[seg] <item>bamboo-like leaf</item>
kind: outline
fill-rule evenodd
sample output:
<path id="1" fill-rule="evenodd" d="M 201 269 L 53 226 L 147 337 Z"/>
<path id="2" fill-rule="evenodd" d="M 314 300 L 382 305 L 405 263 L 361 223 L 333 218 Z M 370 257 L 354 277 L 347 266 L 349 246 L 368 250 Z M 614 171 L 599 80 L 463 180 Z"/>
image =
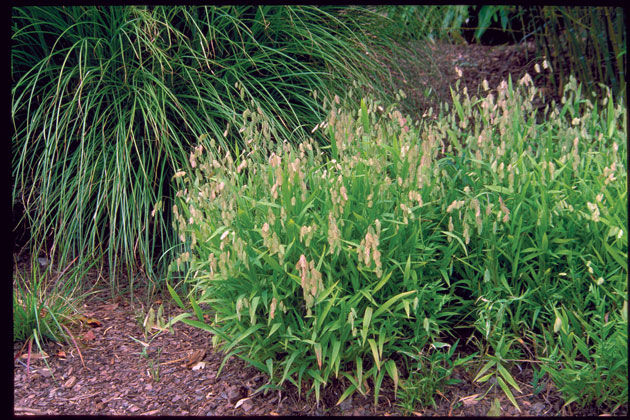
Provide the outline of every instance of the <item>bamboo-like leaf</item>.
<path id="1" fill-rule="evenodd" d="M 385 367 L 388 373 L 388 374 L 393 381 L 394 383 L 394 390 L 396 396 L 398 385 L 399 379 L 397 366 L 393 360 L 387 360 L 385 363 Z"/>
<path id="2" fill-rule="evenodd" d="M 288 359 L 286 361 L 285 366 L 282 377 L 281 378 L 279 384 L 280 385 L 289 377 L 291 366 L 292 366 L 294 361 L 299 354 L 299 352 L 295 351 L 293 351 L 290 355 Z"/>
<path id="3" fill-rule="evenodd" d="M 522 393 L 517 383 L 516 382 L 504 366 L 503 366 L 499 363 L 497 363 L 497 368 L 500 375 L 514 388 L 519 392 Z"/>
<path id="4" fill-rule="evenodd" d="M 318 367 L 320 370 L 322 366 L 322 348 L 320 343 L 315 343 L 314 347 L 314 351 L 316 356 Z"/>
<path id="5" fill-rule="evenodd" d="M 371 349 L 375 364 L 376 368 L 380 371 L 380 357 L 377 346 L 376 342 L 372 339 L 371 338 L 367 340 Z"/>
<path id="6" fill-rule="evenodd" d="M 458 116 L 460 120 L 464 120 L 465 116 L 462 106 L 459 100 L 459 97 L 451 87 L 450 89 L 451 93 L 451 97 L 454 105 L 456 109 Z"/>
<path id="7" fill-rule="evenodd" d="M 230 341 L 229 343 L 224 350 L 224 352 L 228 352 L 233 348 L 239 344 L 240 342 L 254 333 L 258 330 L 264 326 L 261 324 L 256 324 L 254 325 L 253 325 Z"/>
<path id="8" fill-rule="evenodd" d="M 340 405 L 348 396 L 352 395 L 357 388 L 355 384 L 354 385 L 354 381 L 342 394 L 339 399 L 335 405 Z"/>
<path id="9" fill-rule="evenodd" d="M 385 373 L 385 369 L 383 370 L 379 370 L 375 380 L 374 383 L 374 405 L 376 406 L 378 403 L 378 399 L 380 392 L 382 381 L 384 377 Z"/>
<path id="10" fill-rule="evenodd" d="M 389 299 L 383 304 L 377 308 L 373 315 L 374 319 L 380 315 L 396 302 L 403 298 L 417 292 L 414 290 L 410 290 L 412 291 L 406 291 L 394 296 Z"/>
<path id="11" fill-rule="evenodd" d="M 363 381 L 363 365 L 362 363 L 363 361 L 361 357 L 357 357 L 355 360 L 356 366 L 356 375 L 357 383 L 356 381 L 357 388 L 361 394 L 364 394 L 363 385 L 362 387 Z"/>
<path id="12" fill-rule="evenodd" d="M 267 336 L 267 337 L 271 337 L 280 327 L 282 324 L 278 322 L 274 323 L 273 323 Z"/>
<path id="13" fill-rule="evenodd" d="M 182 301 L 176 292 L 171 285 L 167 282 L 166 283 L 167 289 L 169 293 L 173 299 L 181 309 L 185 309 L 184 305 Z"/>
<path id="14" fill-rule="evenodd" d="M 192 307 L 199 321 L 202 322 L 204 321 L 203 315 L 203 311 L 201 309 L 198 305 L 193 295 L 191 294 L 189 298 Z"/>
<path id="15" fill-rule="evenodd" d="M 503 380 L 502 378 L 497 376 L 497 382 L 500 386 L 512 404 L 516 407 L 519 412 L 521 411 L 511 391 L 507 385 Z"/>
<path id="16" fill-rule="evenodd" d="M 367 335 L 369 331 L 370 324 L 372 317 L 372 313 L 373 311 L 371 306 L 367 306 L 369 307 L 366 307 L 363 319 L 363 323 L 361 333 L 362 340 L 362 344 L 365 344 L 365 342 Z"/>
<path id="17" fill-rule="evenodd" d="M 335 371 L 335 375 L 338 376 L 339 369 L 340 363 L 340 355 L 339 353 L 341 342 L 335 339 L 332 339 L 331 355 L 330 357 L 331 365 L 334 367 Z"/>
<path id="18" fill-rule="evenodd" d="M 496 360 L 490 360 L 482 367 L 473 380 L 474 381 L 479 381 L 478 378 L 479 378 L 484 374 L 492 367 L 496 364 Z"/>
<path id="19" fill-rule="evenodd" d="M 260 296 L 256 296 L 251 300 L 249 308 L 250 322 L 253 325 L 257 324 L 256 323 L 256 309 L 258 304 L 260 300 Z"/>
<path id="20" fill-rule="evenodd" d="M 383 275 L 383 276 L 380 280 L 372 290 L 372 293 L 373 295 L 385 285 L 389 280 L 391 277 L 392 273 L 391 271 L 387 273 Z"/>
<path id="21" fill-rule="evenodd" d="M 405 264 L 405 266 L 403 276 L 403 283 L 406 283 L 409 278 L 410 274 L 410 267 L 411 259 L 411 255 L 409 255 Z"/>
<path id="22" fill-rule="evenodd" d="M 189 313 L 182 313 L 178 315 L 169 320 L 165 327 L 168 328 L 169 328 L 181 320 L 182 320 L 191 316 Z"/>
<path id="23" fill-rule="evenodd" d="M 465 255 L 468 256 L 467 248 L 466 247 L 464 243 L 459 236 L 456 235 L 451 232 L 447 231 L 442 231 L 442 233 L 453 238 L 457 240 L 457 241 L 461 246 L 464 251 Z"/>

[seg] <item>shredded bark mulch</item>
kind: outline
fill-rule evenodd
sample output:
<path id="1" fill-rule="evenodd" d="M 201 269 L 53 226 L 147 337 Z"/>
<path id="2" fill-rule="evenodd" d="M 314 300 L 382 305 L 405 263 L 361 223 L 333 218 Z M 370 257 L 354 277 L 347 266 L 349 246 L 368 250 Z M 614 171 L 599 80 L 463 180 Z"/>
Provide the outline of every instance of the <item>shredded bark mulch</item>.
<path id="1" fill-rule="evenodd" d="M 174 324 L 172 332 L 153 329 L 147 333 L 143 324 L 148 308 L 139 301 L 132 304 L 127 296 L 105 301 L 96 294 L 83 304 L 80 320 L 71 328 L 76 344 L 62 345 L 51 342 L 44 344 L 47 365 L 34 345 L 29 363 L 21 343 L 14 343 L 14 415 L 263 415 L 267 416 L 330 415 L 387 416 L 398 415 L 455 416 L 485 416 L 498 401 L 501 415 L 517 416 L 588 415 L 609 414 L 608 409 L 591 406 L 579 408 L 574 404 L 564 407 L 560 393 L 546 376 L 534 387 L 532 383 L 532 370 L 526 363 L 511 370 L 523 393 L 514 395 L 522 411 L 517 411 L 496 384 L 472 382 L 477 370 L 457 368 L 452 377 L 462 381 L 435 395 L 436 407 L 417 407 L 411 412 L 402 410 L 395 398 L 392 383 L 385 379 L 377 406 L 373 405 L 373 395 L 355 394 L 337 406 L 336 402 L 343 391 L 342 383 L 337 382 L 324 389 L 320 403 L 316 404 L 314 395 L 303 390 L 301 394 L 292 385 L 281 391 L 255 392 L 268 381 L 268 377 L 238 358 L 230 358 L 218 373 L 225 356 L 211 346 L 211 333 L 180 323 Z M 155 312 L 161 303 L 165 320 L 183 312 L 165 298 L 153 300 L 152 307 Z M 626 406 L 613 415 L 627 415 Z"/>

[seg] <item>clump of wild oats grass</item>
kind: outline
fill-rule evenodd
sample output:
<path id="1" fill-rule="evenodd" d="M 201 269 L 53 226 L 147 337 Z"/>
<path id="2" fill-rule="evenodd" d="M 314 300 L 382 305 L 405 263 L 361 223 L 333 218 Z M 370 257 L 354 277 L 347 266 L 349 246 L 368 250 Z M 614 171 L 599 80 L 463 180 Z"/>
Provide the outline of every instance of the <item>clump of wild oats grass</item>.
<path id="1" fill-rule="evenodd" d="M 198 320 L 180 319 L 215 333 L 213 339 L 230 356 L 236 354 L 268 374 L 274 387 L 289 381 L 300 389 L 306 382 L 319 400 L 321 387 L 338 377 L 347 385 L 339 402 L 354 392 L 373 392 L 375 404 L 385 376 L 408 391 L 421 387 L 424 402 L 434 393 L 413 373 L 427 361 L 425 349 L 449 349 L 456 327 L 473 327 L 480 354 L 479 382 L 493 378 L 518 408 L 513 392 L 521 392 L 509 371 L 515 360 L 535 358 L 565 394 L 567 403 L 595 401 L 615 408 L 627 401 L 627 265 L 625 108 L 610 96 L 595 104 L 581 97 L 577 84 L 568 84 L 562 104 L 549 104 L 541 116 L 530 104 L 538 94 L 527 75 L 514 86 L 510 80 L 499 85 L 496 95 L 478 99 L 453 93 L 453 110 L 443 107 L 438 118 L 412 122 L 393 108 L 361 99 L 360 104 L 329 102 L 329 118 L 312 129 L 325 131 L 331 143 L 324 151 L 311 141 L 274 146 L 259 126 L 262 116 L 244 128 L 252 133 L 250 145 L 235 161 L 221 147 L 197 148 L 191 153 L 192 172 L 176 174 L 180 189 L 173 211 L 184 250 L 171 269 L 184 272 L 191 288 L 189 298 Z M 211 321 L 206 325 L 199 303 L 208 304 Z M 409 378 L 398 376 L 404 366 Z"/>

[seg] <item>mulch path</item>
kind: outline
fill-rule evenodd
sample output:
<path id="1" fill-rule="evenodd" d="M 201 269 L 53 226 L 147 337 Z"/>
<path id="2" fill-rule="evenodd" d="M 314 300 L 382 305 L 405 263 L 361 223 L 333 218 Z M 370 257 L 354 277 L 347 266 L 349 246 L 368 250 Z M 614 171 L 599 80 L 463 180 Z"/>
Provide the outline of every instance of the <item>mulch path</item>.
<path id="1" fill-rule="evenodd" d="M 319 406 L 312 395 L 299 394 L 292 385 L 281 391 L 255 392 L 268 378 L 238 358 L 230 358 L 217 375 L 224 356 L 212 347 L 210 333 L 181 323 L 175 325 L 172 332 L 146 332 L 142 324 L 148 309 L 142 302 L 125 297 L 110 300 L 107 290 L 93 295 L 85 301 L 82 308 L 83 321 L 72 328 L 80 353 L 74 345 L 44 344 L 48 366 L 33 354 L 27 370 L 27 360 L 19 354 L 23 343 L 14 343 L 14 415 L 267 415 L 276 416 L 309 415 L 403 415 L 394 398 L 393 384 L 384 381 L 378 405 L 373 406 L 373 396 L 357 394 L 336 406 L 344 384 L 333 383 L 324 390 Z M 394 81 L 405 90 L 408 99 L 403 105 L 420 115 L 439 100 L 450 100 L 449 87 L 457 78 L 455 67 L 462 71 L 463 84 L 473 93 L 485 77 L 493 88 L 510 73 L 515 81 L 526 72 L 535 75 L 533 58 L 524 56 L 529 45 L 492 47 L 475 45 L 423 44 L 412 42 L 407 45 L 408 56 L 397 57 L 401 72 L 391 71 Z M 435 395 L 436 407 L 418 407 L 413 414 L 431 416 L 486 416 L 496 400 L 500 403 L 501 415 L 518 416 L 551 416 L 559 415 L 588 416 L 608 414 L 607 409 L 590 406 L 579 408 L 574 404 L 564 407 L 560 393 L 546 376 L 536 390 L 532 385 L 532 370 L 526 363 L 510 371 L 524 393 L 515 395 L 522 411 L 518 412 L 499 389 L 489 381 L 482 384 L 472 382 L 478 368 L 457 368 L 452 376 L 462 381 L 446 389 L 443 395 Z M 162 303 L 166 319 L 181 312 L 165 295 L 162 300 L 152 300 L 153 311 Z M 533 79 L 538 87 L 547 89 L 548 81 L 542 76 Z M 627 405 L 616 411 L 614 415 L 627 415 Z M 558 97 L 549 90 L 549 97 Z"/>

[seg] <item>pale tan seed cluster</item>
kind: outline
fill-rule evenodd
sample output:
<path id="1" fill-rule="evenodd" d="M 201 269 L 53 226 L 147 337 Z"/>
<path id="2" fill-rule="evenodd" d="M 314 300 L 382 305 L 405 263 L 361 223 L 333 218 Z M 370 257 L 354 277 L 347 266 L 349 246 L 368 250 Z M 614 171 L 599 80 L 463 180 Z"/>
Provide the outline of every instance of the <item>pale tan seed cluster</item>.
<path id="1" fill-rule="evenodd" d="M 307 316 L 311 316 L 311 309 L 314 303 L 316 297 L 319 291 L 323 290 L 322 274 L 314 267 L 314 261 L 308 261 L 303 253 L 296 265 L 296 269 L 299 271 L 304 300 L 306 304 L 307 312 Z"/>
<path id="2" fill-rule="evenodd" d="M 366 234 L 359 245 L 358 250 L 359 261 L 364 263 L 366 267 L 372 268 L 372 263 L 373 261 L 376 275 L 380 278 L 382 275 L 381 253 L 378 248 L 379 244 L 379 237 L 381 233 L 381 223 L 377 218 L 374 222 L 375 229 L 370 225 Z"/>

